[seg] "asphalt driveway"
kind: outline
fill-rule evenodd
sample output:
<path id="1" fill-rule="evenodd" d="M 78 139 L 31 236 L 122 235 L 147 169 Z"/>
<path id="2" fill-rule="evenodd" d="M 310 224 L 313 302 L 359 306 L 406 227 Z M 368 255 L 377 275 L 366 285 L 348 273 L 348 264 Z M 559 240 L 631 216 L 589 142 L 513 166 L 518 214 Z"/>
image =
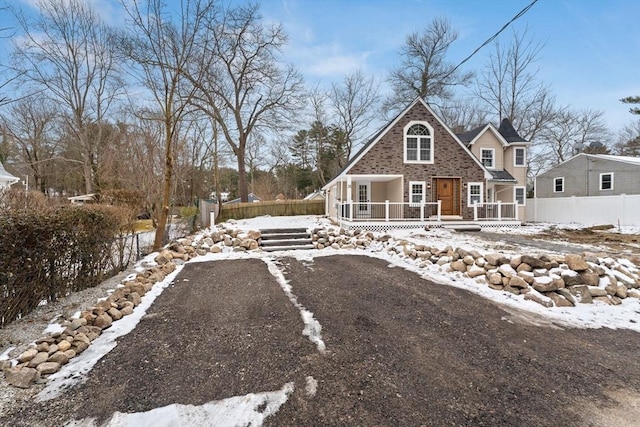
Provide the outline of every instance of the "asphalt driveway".
<path id="1" fill-rule="evenodd" d="M 199 405 L 226 398 L 282 389 L 285 384 L 293 383 L 293 390 L 275 414 L 266 417 L 265 425 L 281 426 L 322 425 L 412 426 L 469 425 L 570 426 L 631 424 L 637 420 L 640 391 L 640 334 L 631 331 L 571 329 L 534 326 L 507 312 L 494 303 L 460 289 L 428 282 L 414 273 L 365 256 L 337 255 L 307 261 L 285 258 L 274 261 L 292 289 L 288 296 L 266 263 L 259 259 L 230 260 L 188 264 L 171 285 L 159 296 L 139 325 L 93 368 L 87 381 L 52 401 L 24 405 L 0 421 L 0 425 L 58 426 L 72 419 L 97 418 L 98 422 L 108 420 L 114 412 L 135 413 L 174 404 Z M 321 337 L 327 350 L 323 351 L 304 334 L 300 308 L 308 309 L 322 326 Z"/>

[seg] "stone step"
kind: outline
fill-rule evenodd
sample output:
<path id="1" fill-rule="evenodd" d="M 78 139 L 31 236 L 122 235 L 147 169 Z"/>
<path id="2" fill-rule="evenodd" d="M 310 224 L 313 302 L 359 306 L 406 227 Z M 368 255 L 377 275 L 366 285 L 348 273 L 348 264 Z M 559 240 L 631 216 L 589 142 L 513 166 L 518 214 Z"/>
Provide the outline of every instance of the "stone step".
<path id="1" fill-rule="evenodd" d="M 262 234 L 272 234 L 291 233 L 307 233 L 307 229 L 305 228 L 273 228 L 271 229 L 262 229 L 260 230 Z"/>
<path id="2" fill-rule="evenodd" d="M 309 233 L 305 232 L 300 232 L 298 233 L 261 233 L 261 239 L 266 240 L 277 240 L 285 238 L 288 239 L 302 239 L 309 238 Z"/>
<path id="3" fill-rule="evenodd" d="M 307 245 L 285 246 L 267 246 L 261 247 L 263 251 L 268 252 L 279 251 L 300 250 L 310 249 L 314 249 L 314 245 L 312 244 L 305 244 Z"/>
<path id="4" fill-rule="evenodd" d="M 311 244 L 312 240 L 307 234 L 306 238 L 294 239 L 278 239 L 262 241 L 260 245 L 264 247 L 279 246 L 297 246 Z"/>
<path id="5" fill-rule="evenodd" d="M 448 229 L 456 231 L 481 231 L 481 229 L 480 225 L 472 223 L 468 224 L 443 224 L 442 228 Z"/>

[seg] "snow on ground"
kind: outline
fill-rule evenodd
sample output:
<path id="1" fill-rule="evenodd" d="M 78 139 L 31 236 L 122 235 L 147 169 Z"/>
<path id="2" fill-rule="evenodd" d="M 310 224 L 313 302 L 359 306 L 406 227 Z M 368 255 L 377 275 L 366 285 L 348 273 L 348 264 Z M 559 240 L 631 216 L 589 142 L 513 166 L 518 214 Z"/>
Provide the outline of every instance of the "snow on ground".
<path id="1" fill-rule="evenodd" d="M 389 268 L 402 267 L 440 285 L 458 287 L 496 302 L 507 314 L 502 318 L 506 322 L 526 322 L 548 327 L 555 327 L 631 329 L 640 332 L 640 299 L 625 298 L 620 306 L 611 306 L 600 303 L 582 304 L 572 308 L 548 308 L 509 293 L 492 290 L 459 273 L 444 273 L 436 265 L 420 268 L 414 260 L 387 251 L 383 245 L 374 242 L 367 250 L 303 250 L 287 252 L 233 252 L 229 250 L 196 258 L 192 262 L 204 262 L 214 260 L 254 258 L 262 259 L 293 304 L 300 310 L 304 325 L 302 333 L 317 345 L 319 351 L 324 351 L 324 343 L 320 335 L 322 319 L 317 319 L 297 301 L 294 287 L 284 277 L 276 261 L 278 256 L 294 257 L 302 262 L 312 264 L 315 257 L 345 254 L 375 257 L 389 262 Z M 265 417 L 276 412 L 293 391 L 293 383 L 287 383 L 278 391 L 253 393 L 243 396 L 235 396 L 196 407 L 188 405 L 170 405 L 143 413 L 125 414 L 116 412 L 108 423 L 108 427 L 141 425 L 174 426 L 201 425 L 261 425 Z M 133 330 L 157 296 L 171 283 L 181 270 L 180 266 L 142 298 L 142 302 L 132 314 L 117 322 L 92 343 L 90 347 L 51 377 L 48 385 L 38 394 L 38 400 L 47 400 L 60 395 L 67 388 L 83 380 L 96 362 L 117 345 L 116 338 Z M 469 234 L 457 233 L 442 229 L 393 230 L 389 244 L 405 239 L 441 248 L 449 246 L 484 252 L 495 251 L 495 245 Z M 229 227 L 247 231 L 268 228 L 300 227 L 309 229 L 320 226 L 332 227 L 327 219 L 315 216 L 275 217 L 264 216 L 253 219 L 227 222 Z M 548 225 L 538 225 L 502 231 L 516 234 L 533 230 L 540 231 Z M 69 421 L 68 426 L 96 426 L 94 419 Z M 306 394 L 314 395 L 317 381 L 307 376 Z M 156 254 L 152 254 L 141 261 L 149 264 Z M 265 405 L 268 409 L 260 412 Z"/>

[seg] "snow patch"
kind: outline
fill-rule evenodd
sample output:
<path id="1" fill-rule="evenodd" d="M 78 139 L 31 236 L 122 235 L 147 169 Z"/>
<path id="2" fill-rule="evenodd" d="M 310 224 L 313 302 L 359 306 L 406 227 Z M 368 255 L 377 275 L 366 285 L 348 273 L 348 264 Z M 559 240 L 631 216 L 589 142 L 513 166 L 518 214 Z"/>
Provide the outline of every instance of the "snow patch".
<path id="1" fill-rule="evenodd" d="M 187 427 L 205 425 L 230 427 L 241 426 L 260 426 L 268 416 L 275 414 L 288 399 L 289 395 L 294 391 L 294 382 L 289 382 L 281 389 L 276 391 L 259 393 L 252 393 L 242 396 L 236 396 L 216 401 L 209 402 L 199 406 L 175 404 L 153 409 L 147 412 L 133 413 L 125 413 L 115 412 L 111 419 L 102 427 L 136 427 L 143 426 L 166 427 Z M 94 418 L 67 422 L 64 427 L 98 427 Z"/>
<path id="2" fill-rule="evenodd" d="M 291 286 L 280 269 L 272 258 L 263 258 L 263 261 L 267 264 L 269 271 L 276 279 L 291 302 L 300 312 L 304 324 L 303 335 L 307 336 L 316 346 L 319 352 L 324 353 L 326 349 L 325 344 L 322 339 L 321 335 L 322 325 L 313 316 L 312 312 L 308 310 L 298 302 L 297 297 L 293 294 Z"/>

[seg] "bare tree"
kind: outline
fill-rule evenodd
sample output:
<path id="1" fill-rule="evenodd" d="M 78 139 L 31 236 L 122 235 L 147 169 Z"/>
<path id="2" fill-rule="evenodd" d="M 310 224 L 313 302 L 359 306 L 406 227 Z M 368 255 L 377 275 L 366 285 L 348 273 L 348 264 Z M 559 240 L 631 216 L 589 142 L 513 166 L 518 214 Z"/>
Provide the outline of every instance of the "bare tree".
<path id="1" fill-rule="evenodd" d="M 181 2 L 177 22 L 173 22 L 163 0 L 147 0 L 143 6 L 139 0 L 121 2 L 132 22 L 128 36 L 121 39 L 119 43 L 127 57 L 137 64 L 138 70 L 135 74 L 139 81 L 147 87 L 160 114 L 148 119 L 161 121 L 163 125 L 164 151 L 164 173 L 161 205 L 154 243 L 154 250 L 158 250 L 163 244 L 171 200 L 174 156 L 173 145 L 178 138 L 177 132 L 181 121 L 188 112 L 189 100 L 193 93 L 193 88 L 185 77 L 190 58 L 196 56 L 199 47 L 198 42 L 205 28 L 205 22 L 211 19 L 214 12 L 213 1 L 185 0 Z"/>
<path id="2" fill-rule="evenodd" d="M 208 29 L 209 42 L 200 47 L 200 62 L 195 67 L 196 71 L 192 76 L 192 83 L 198 87 L 197 105 L 217 122 L 221 134 L 232 149 L 237 160 L 239 179 L 239 195 L 242 201 L 248 201 L 248 189 L 246 167 L 246 151 L 251 135 L 256 132 L 280 131 L 289 126 L 296 112 L 301 110 L 302 76 L 293 66 L 281 64 L 279 54 L 287 39 L 280 25 L 268 26 L 261 21 L 257 5 L 242 5 L 224 11 L 221 20 L 212 20 Z"/>
<path id="3" fill-rule="evenodd" d="M 4 128 L 8 134 L 10 141 L 14 144 L 18 157 L 27 167 L 34 179 L 33 187 L 44 193 L 46 192 L 46 180 L 48 173 L 52 166 L 51 162 L 57 154 L 58 138 L 55 134 L 56 116 L 53 106 L 49 103 L 35 97 L 29 97 L 21 100 L 12 105 L 7 116 L 4 120 Z"/>
<path id="4" fill-rule="evenodd" d="M 454 86 L 467 86 L 473 77 L 472 73 L 464 73 L 457 70 L 453 63 L 448 62 L 446 58 L 449 49 L 458 37 L 458 33 L 447 19 L 441 18 L 434 18 L 423 32 L 413 32 L 407 38 L 400 52 L 401 64 L 392 70 L 388 78 L 393 94 L 385 103 L 385 110 L 393 111 L 403 107 L 418 96 L 433 104 L 438 104 L 452 97 Z"/>
<path id="5" fill-rule="evenodd" d="M 499 121 L 505 118 L 509 119 L 521 136 L 528 140 L 533 140 L 555 113 L 555 100 L 550 91 L 537 77 L 536 63 L 544 45 L 533 41 L 527 38 L 527 30 L 520 35 L 514 33 L 510 44 L 506 47 L 497 42 L 495 46 L 495 51 L 490 55 L 488 63 L 478 79 L 475 94 L 487 106 L 487 110 Z"/>
<path id="6" fill-rule="evenodd" d="M 362 71 L 358 70 L 352 74 L 346 76 L 341 84 L 332 84 L 328 97 L 335 113 L 335 124 L 344 132 L 346 140 L 346 159 L 350 158 L 354 147 L 362 138 L 364 133 L 379 115 L 376 107 L 379 100 L 379 83 L 373 78 L 367 78 Z M 339 164 L 340 169 L 345 164 Z"/>
<path id="7" fill-rule="evenodd" d="M 100 123 L 123 86 L 112 48 L 111 32 L 88 2 L 80 0 L 59 1 L 55 0 L 43 0 L 38 3 L 40 13 L 33 19 L 29 19 L 17 10 L 15 14 L 25 37 L 14 38 L 14 57 L 18 63 L 17 67 L 21 76 L 20 80 L 32 85 L 44 96 L 51 99 L 59 108 L 81 156 L 85 191 L 90 194 L 93 190 L 97 140 L 90 135 L 89 128 L 90 123 Z"/>
<path id="8" fill-rule="evenodd" d="M 438 107 L 438 114 L 447 125 L 451 129 L 456 133 L 462 133 L 486 124 L 488 120 L 488 115 L 485 109 L 474 99 L 450 99 Z"/>
<path id="9" fill-rule="evenodd" d="M 600 111 L 586 110 L 574 111 L 566 108 L 557 112 L 553 119 L 548 123 L 540 134 L 536 146 L 539 152 L 539 161 L 546 163 L 546 167 L 552 166 L 562 162 L 581 151 L 589 145 L 606 141 L 608 131 L 603 121 L 604 112 Z"/>

